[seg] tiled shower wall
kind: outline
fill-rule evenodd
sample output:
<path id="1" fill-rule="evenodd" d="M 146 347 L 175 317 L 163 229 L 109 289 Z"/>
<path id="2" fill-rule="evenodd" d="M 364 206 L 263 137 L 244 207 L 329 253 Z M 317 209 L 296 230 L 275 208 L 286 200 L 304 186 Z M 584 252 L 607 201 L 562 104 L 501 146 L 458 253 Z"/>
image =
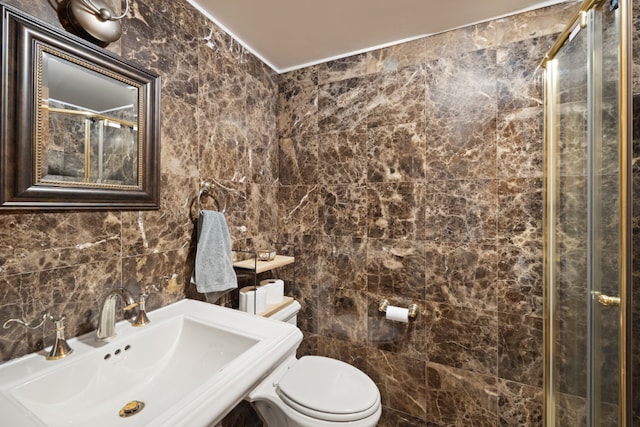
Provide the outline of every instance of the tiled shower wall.
<path id="1" fill-rule="evenodd" d="M 542 244 L 543 113 L 539 63 L 580 3 L 572 3 L 472 26 L 396 46 L 287 73 L 280 78 L 278 114 L 280 192 L 278 198 L 281 230 L 299 245 L 298 282 L 294 293 L 304 306 L 299 324 L 307 334 L 304 351 L 339 358 L 360 367 L 378 383 L 385 408 L 381 426 L 542 425 L 543 379 Z M 376 308 L 383 297 L 401 307 L 416 303 L 420 309 L 417 319 L 407 324 L 388 322 Z"/>

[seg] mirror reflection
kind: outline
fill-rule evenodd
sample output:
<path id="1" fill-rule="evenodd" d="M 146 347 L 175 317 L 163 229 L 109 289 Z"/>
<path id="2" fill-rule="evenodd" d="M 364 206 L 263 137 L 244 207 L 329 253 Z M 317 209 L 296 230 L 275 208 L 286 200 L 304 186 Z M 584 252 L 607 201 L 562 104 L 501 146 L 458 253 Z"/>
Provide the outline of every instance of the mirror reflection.
<path id="1" fill-rule="evenodd" d="M 139 187 L 139 163 L 142 145 L 138 130 L 139 90 L 134 83 L 123 81 L 78 64 L 70 57 L 66 58 L 45 50 L 40 56 L 39 68 L 41 77 L 38 95 L 40 108 L 37 126 L 39 134 L 36 182 L 50 184 L 61 183 L 74 185 L 93 186 Z"/>

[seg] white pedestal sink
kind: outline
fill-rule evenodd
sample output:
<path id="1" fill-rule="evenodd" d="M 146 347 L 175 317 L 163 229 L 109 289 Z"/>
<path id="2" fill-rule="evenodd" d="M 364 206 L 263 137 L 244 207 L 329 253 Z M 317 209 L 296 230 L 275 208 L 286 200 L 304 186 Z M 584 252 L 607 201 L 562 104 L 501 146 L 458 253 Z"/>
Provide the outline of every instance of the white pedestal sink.
<path id="1" fill-rule="evenodd" d="M 259 381 L 296 350 L 302 339 L 302 333 L 292 325 L 193 300 L 184 300 L 148 313 L 152 323 L 136 329 L 125 321 L 117 323 L 117 336 L 109 343 L 97 343 L 94 332 L 68 341 L 74 352 L 62 360 L 52 361 L 45 360 L 46 351 L 32 354 L 0 365 L 0 424 L 13 427 L 30 426 L 89 426 L 93 427 L 144 426 L 209 426 L 219 421 L 257 385 Z M 134 414 L 123 418 L 119 413 L 125 407 Z M 132 402 L 142 402 L 135 410 Z"/>

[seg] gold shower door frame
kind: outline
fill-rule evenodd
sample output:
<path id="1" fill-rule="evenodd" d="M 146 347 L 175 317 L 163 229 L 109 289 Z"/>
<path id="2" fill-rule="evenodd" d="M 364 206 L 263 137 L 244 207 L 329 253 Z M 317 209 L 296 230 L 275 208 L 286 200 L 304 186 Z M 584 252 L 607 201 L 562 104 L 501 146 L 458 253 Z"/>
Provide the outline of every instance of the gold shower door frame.
<path id="1" fill-rule="evenodd" d="M 609 7 L 609 0 L 586 0 L 543 61 L 545 72 L 545 162 L 544 256 L 545 426 L 585 425 L 593 427 L 608 423 L 624 427 L 630 424 L 631 302 L 631 122 L 631 0 L 621 0 L 615 15 L 617 31 L 617 49 L 602 48 L 603 38 L 611 36 L 611 27 L 603 26 L 601 8 Z M 583 104 L 560 84 L 566 78 L 577 87 L 583 82 L 586 90 Z M 562 65 L 563 51 L 573 49 L 585 58 L 585 63 Z M 605 133 L 615 128 L 615 154 L 608 153 Z M 605 66 L 613 57 L 618 60 L 614 81 Z M 614 84 L 617 97 L 612 101 L 607 95 Z M 615 181 L 615 192 L 607 194 L 612 176 Z M 581 171 L 582 162 L 571 158 L 584 155 L 585 170 Z M 612 365 L 617 369 L 615 380 L 608 375 Z M 576 402 L 586 402 L 583 415 Z M 577 190 L 577 196 L 567 195 L 566 189 Z M 608 169 L 616 162 L 615 178 Z M 578 73 L 581 67 L 585 67 L 583 81 Z M 586 137 L 575 145 L 579 136 Z M 584 368 L 584 379 L 578 376 Z M 581 332 L 575 326 L 585 326 Z M 568 304 L 569 296 L 576 297 Z M 612 355 L 614 345 L 618 350 Z M 578 360 L 570 360 L 575 354 Z"/>

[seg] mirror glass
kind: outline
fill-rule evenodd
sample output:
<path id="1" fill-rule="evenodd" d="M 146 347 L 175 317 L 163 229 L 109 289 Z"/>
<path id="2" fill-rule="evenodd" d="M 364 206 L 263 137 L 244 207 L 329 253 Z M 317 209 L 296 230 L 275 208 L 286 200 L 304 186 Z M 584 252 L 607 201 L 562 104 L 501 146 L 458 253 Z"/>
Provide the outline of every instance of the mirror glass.
<path id="1" fill-rule="evenodd" d="M 39 105 L 38 126 L 40 132 L 37 182 L 48 183 L 76 183 L 85 185 L 138 186 L 138 164 L 140 143 L 138 139 L 138 89 L 133 82 L 125 82 L 73 62 L 69 59 L 44 51 L 40 57 Z"/>

